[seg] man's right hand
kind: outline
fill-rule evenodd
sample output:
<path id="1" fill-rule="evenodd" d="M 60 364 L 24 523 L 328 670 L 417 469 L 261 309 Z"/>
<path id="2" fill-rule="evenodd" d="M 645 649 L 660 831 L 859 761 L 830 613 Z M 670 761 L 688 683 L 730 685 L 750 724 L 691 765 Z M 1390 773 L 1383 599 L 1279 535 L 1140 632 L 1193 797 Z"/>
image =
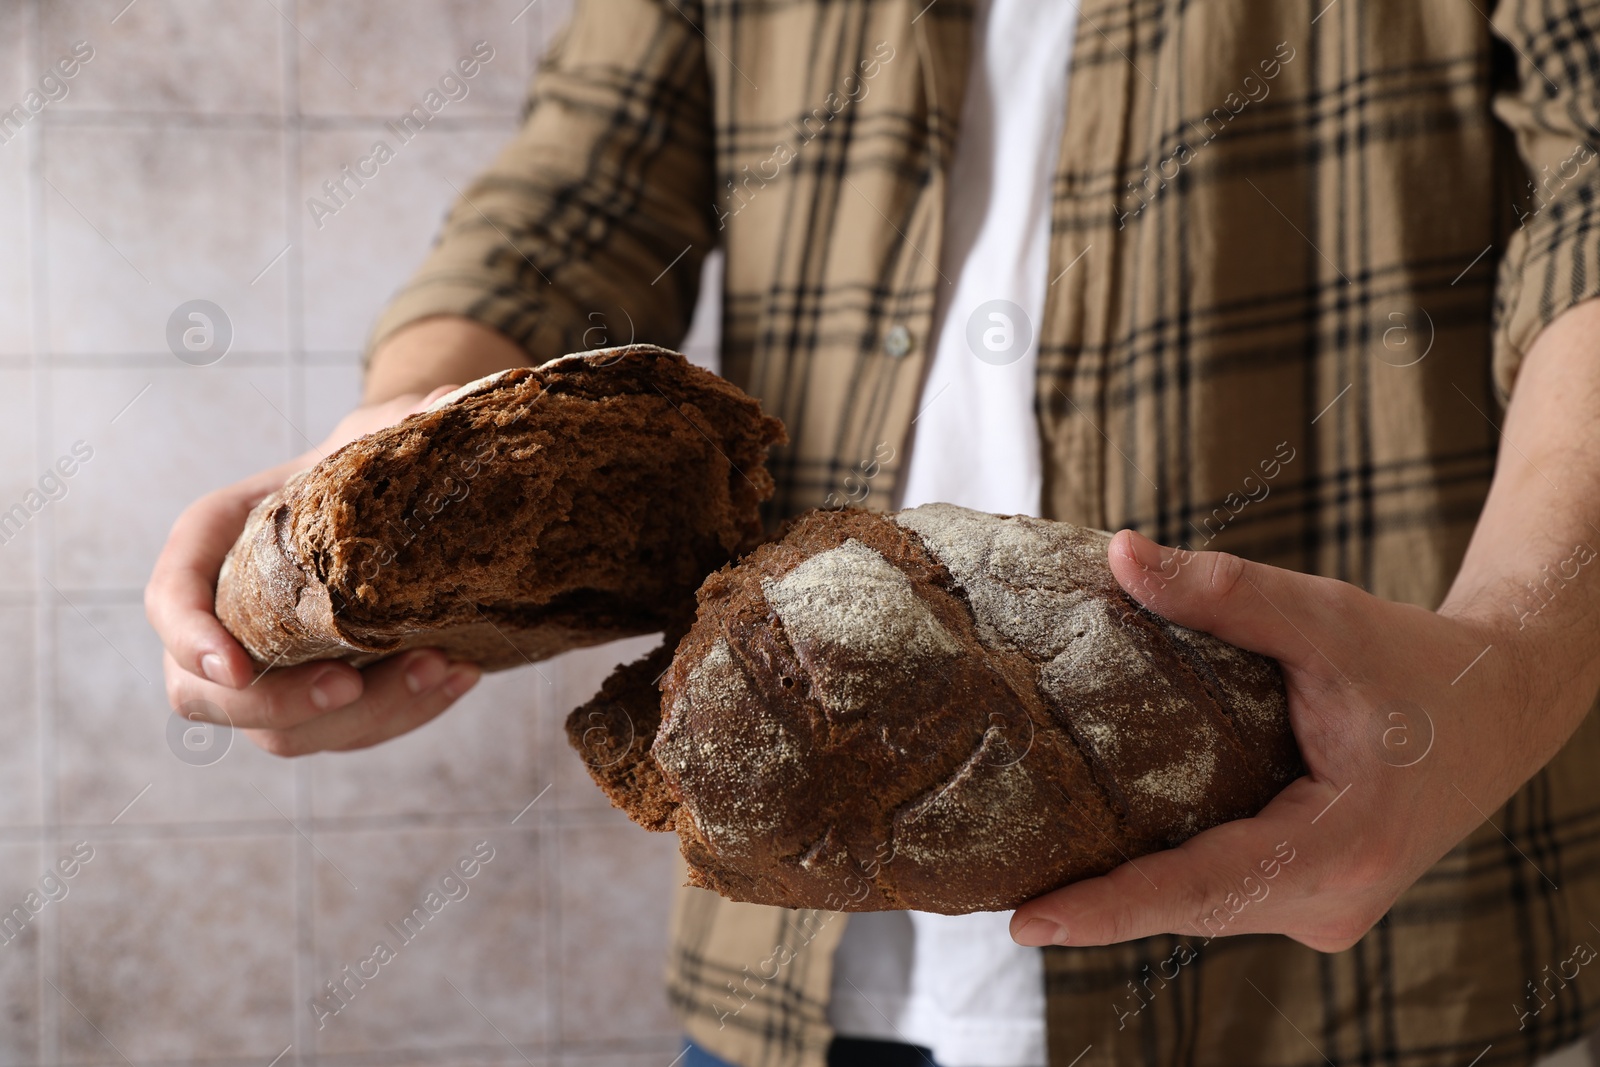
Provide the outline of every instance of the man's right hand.
<path id="1" fill-rule="evenodd" d="M 165 645 L 164 672 L 171 707 L 193 717 L 222 719 L 206 707 L 220 708 L 227 721 L 268 752 L 283 756 L 368 747 L 421 726 L 445 710 L 477 682 L 481 671 L 471 663 L 451 663 L 438 650 L 416 649 L 360 670 L 340 661 L 320 661 L 257 673 L 248 654 L 214 615 L 215 586 L 223 559 L 242 531 L 250 510 L 289 478 L 353 439 L 398 421 L 454 387 L 443 386 L 426 395 L 414 392 L 355 408 L 320 447 L 293 460 L 203 496 L 178 516 L 145 590 L 146 614 Z"/>
<path id="2" fill-rule="evenodd" d="M 215 586 L 223 559 L 240 534 L 250 510 L 294 475 L 353 439 L 397 422 L 455 387 L 440 382 L 468 382 L 496 371 L 529 363 L 523 348 L 496 331 L 461 316 L 441 315 L 414 321 L 393 332 L 374 348 L 367 367 L 364 404 L 345 417 L 321 446 L 284 464 L 202 497 L 178 516 L 144 593 L 147 615 L 165 645 L 164 670 L 169 701 L 175 710 L 205 716 L 215 707 L 264 750 L 285 756 L 367 747 L 415 729 L 441 713 L 475 684 L 482 672 L 473 664 L 449 662 L 438 650 L 416 649 L 359 670 L 339 661 L 321 661 L 256 673 L 251 658 L 214 615 Z"/>

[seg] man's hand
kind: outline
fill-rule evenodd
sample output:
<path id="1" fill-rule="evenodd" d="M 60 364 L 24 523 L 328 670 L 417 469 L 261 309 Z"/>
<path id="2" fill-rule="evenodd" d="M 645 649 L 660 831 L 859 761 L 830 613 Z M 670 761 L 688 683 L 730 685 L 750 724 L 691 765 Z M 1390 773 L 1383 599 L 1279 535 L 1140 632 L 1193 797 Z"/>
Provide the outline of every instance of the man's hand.
<path id="1" fill-rule="evenodd" d="M 1025 944 L 1101 945 L 1160 933 L 1223 934 L 1279 932 L 1318 950 L 1335 951 L 1355 943 L 1423 872 L 1479 824 L 1554 753 L 1555 740 L 1528 721 L 1537 702 L 1514 640 L 1517 618 L 1507 609 L 1505 627 L 1387 602 L 1345 583 L 1251 563 L 1226 554 L 1170 551 L 1126 530 L 1110 544 L 1110 563 L 1125 591 L 1162 616 L 1279 660 L 1285 673 L 1293 725 L 1308 770 L 1255 817 L 1211 828 L 1174 849 L 1133 860 L 1107 875 L 1066 887 L 1022 906 L 1012 920 L 1013 937 Z"/>
<path id="2" fill-rule="evenodd" d="M 529 362 L 523 350 L 508 338 L 471 320 L 450 315 L 420 319 L 394 332 L 375 348 L 369 361 L 363 405 L 344 418 L 323 445 L 284 464 L 202 497 L 178 516 L 144 593 L 147 615 L 165 645 L 164 670 L 169 700 L 174 709 L 206 719 L 213 706 L 264 750 L 284 756 L 367 747 L 415 729 L 435 717 L 476 684 L 481 672 L 474 664 L 451 663 L 437 650 L 417 649 L 361 670 L 337 661 L 324 661 L 256 673 L 248 655 L 214 615 L 215 588 L 222 561 L 242 530 L 249 511 L 296 472 L 309 467 L 353 439 L 399 421 L 455 387 L 441 382 L 464 382 Z"/>
<path id="3" fill-rule="evenodd" d="M 1523 362 L 1507 414 L 1492 488 L 1450 593 L 1437 611 L 1382 600 L 1346 583 L 1255 564 L 1225 554 L 1166 550 L 1127 530 L 1109 545 L 1110 563 L 1124 590 L 1158 615 L 1277 659 L 1285 670 L 1292 727 L 1309 770 L 1254 817 L 1217 826 L 1179 845 L 1026 903 L 1012 918 L 1011 933 L 1021 944 L 1099 945 L 1161 933 L 1200 934 L 1281 933 L 1325 952 L 1347 948 L 1381 918 L 1397 897 L 1552 759 L 1590 711 L 1600 682 L 1600 459 L 1600 366 L 1592 339 L 1600 333 L 1600 300 L 1570 308 L 1544 330 Z"/>
<path id="4" fill-rule="evenodd" d="M 267 751 L 284 756 L 367 747 L 421 726 L 442 712 L 476 683 L 481 672 L 473 664 L 450 664 L 438 650 L 416 650 L 361 670 L 337 661 L 315 662 L 256 674 L 248 655 L 214 614 L 215 584 L 224 556 L 236 540 L 252 507 L 295 474 L 351 440 L 397 421 L 452 388 L 444 385 L 426 396 L 411 393 L 360 407 L 343 419 L 330 437 L 318 448 L 287 463 L 201 497 L 177 518 L 145 591 L 146 613 L 165 645 L 164 666 L 168 699 L 175 710 L 199 700 L 222 710 L 230 723 Z"/>

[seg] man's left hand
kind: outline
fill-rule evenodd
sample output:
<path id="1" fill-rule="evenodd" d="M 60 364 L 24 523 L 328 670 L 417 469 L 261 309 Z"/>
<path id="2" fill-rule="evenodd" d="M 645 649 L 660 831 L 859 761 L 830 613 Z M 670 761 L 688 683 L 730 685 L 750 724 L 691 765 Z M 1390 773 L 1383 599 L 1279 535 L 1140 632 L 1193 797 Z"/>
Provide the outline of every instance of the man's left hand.
<path id="1" fill-rule="evenodd" d="M 1307 770 L 1255 816 L 1208 829 L 1173 849 L 1133 859 L 1105 875 L 1068 886 L 1024 904 L 1011 920 L 1011 935 L 1023 945 L 1103 945 L 1162 933 L 1217 934 L 1280 933 L 1323 952 L 1352 946 L 1428 868 L 1485 820 L 1559 749 L 1584 709 L 1552 715 L 1551 702 L 1581 699 L 1582 687 L 1547 685 L 1514 605 L 1495 601 L 1478 613 L 1453 615 L 1383 600 L 1344 582 L 1265 566 L 1222 553 L 1173 551 L 1126 530 L 1109 545 L 1110 564 L 1124 589 L 1153 612 L 1280 661 L 1286 680 L 1291 721 Z"/>

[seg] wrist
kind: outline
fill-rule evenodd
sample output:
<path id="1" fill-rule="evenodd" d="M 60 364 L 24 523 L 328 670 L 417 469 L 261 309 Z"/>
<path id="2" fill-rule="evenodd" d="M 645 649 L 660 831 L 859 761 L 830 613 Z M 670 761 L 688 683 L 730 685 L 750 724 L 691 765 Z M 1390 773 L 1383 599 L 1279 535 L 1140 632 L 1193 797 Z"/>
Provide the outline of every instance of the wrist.
<path id="1" fill-rule="evenodd" d="M 462 316 L 442 315 L 416 320 L 390 333 L 373 350 L 368 360 L 363 399 L 365 405 L 385 402 L 413 394 L 423 396 L 442 384 L 463 384 L 503 369 L 531 364 L 526 352 L 508 337 L 480 323 Z"/>
<path id="2" fill-rule="evenodd" d="M 1451 682 L 1451 688 L 1488 687 L 1497 716 L 1516 725 L 1516 737 L 1507 739 L 1515 749 L 1527 749 L 1530 775 L 1551 759 L 1587 714 L 1600 687 L 1600 659 L 1594 654 L 1600 640 L 1593 613 L 1575 594 L 1564 604 L 1546 600 L 1543 608 L 1522 589 L 1507 588 L 1498 595 L 1479 595 L 1460 601 L 1453 595 L 1439 611 L 1471 635 L 1467 644 L 1482 651 L 1482 660 Z"/>

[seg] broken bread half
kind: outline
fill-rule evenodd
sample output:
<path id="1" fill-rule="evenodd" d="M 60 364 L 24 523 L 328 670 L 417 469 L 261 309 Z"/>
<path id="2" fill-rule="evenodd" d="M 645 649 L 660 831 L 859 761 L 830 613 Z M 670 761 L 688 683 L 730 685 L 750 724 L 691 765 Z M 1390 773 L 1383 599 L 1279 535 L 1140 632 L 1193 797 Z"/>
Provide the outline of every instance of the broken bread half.
<path id="1" fill-rule="evenodd" d="M 664 348 L 636 345 L 565 356 L 537 367 L 507 370 L 464 386 L 401 422 L 353 441 L 295 477 L 256 506 L 221 568 L 216 595 L 217 616 L 263 669 L 337 657 L 358 666 L 412 647 L 434 647 L 492 670 L 536 661 L 573 648 L 661 630 L 693 611 L 693 592 L 707 574 L 761 539 L 760 505 L 775 488 L 765 463 L 768 448 L 785 440 L 783 427 L 739 388 Z"/>

